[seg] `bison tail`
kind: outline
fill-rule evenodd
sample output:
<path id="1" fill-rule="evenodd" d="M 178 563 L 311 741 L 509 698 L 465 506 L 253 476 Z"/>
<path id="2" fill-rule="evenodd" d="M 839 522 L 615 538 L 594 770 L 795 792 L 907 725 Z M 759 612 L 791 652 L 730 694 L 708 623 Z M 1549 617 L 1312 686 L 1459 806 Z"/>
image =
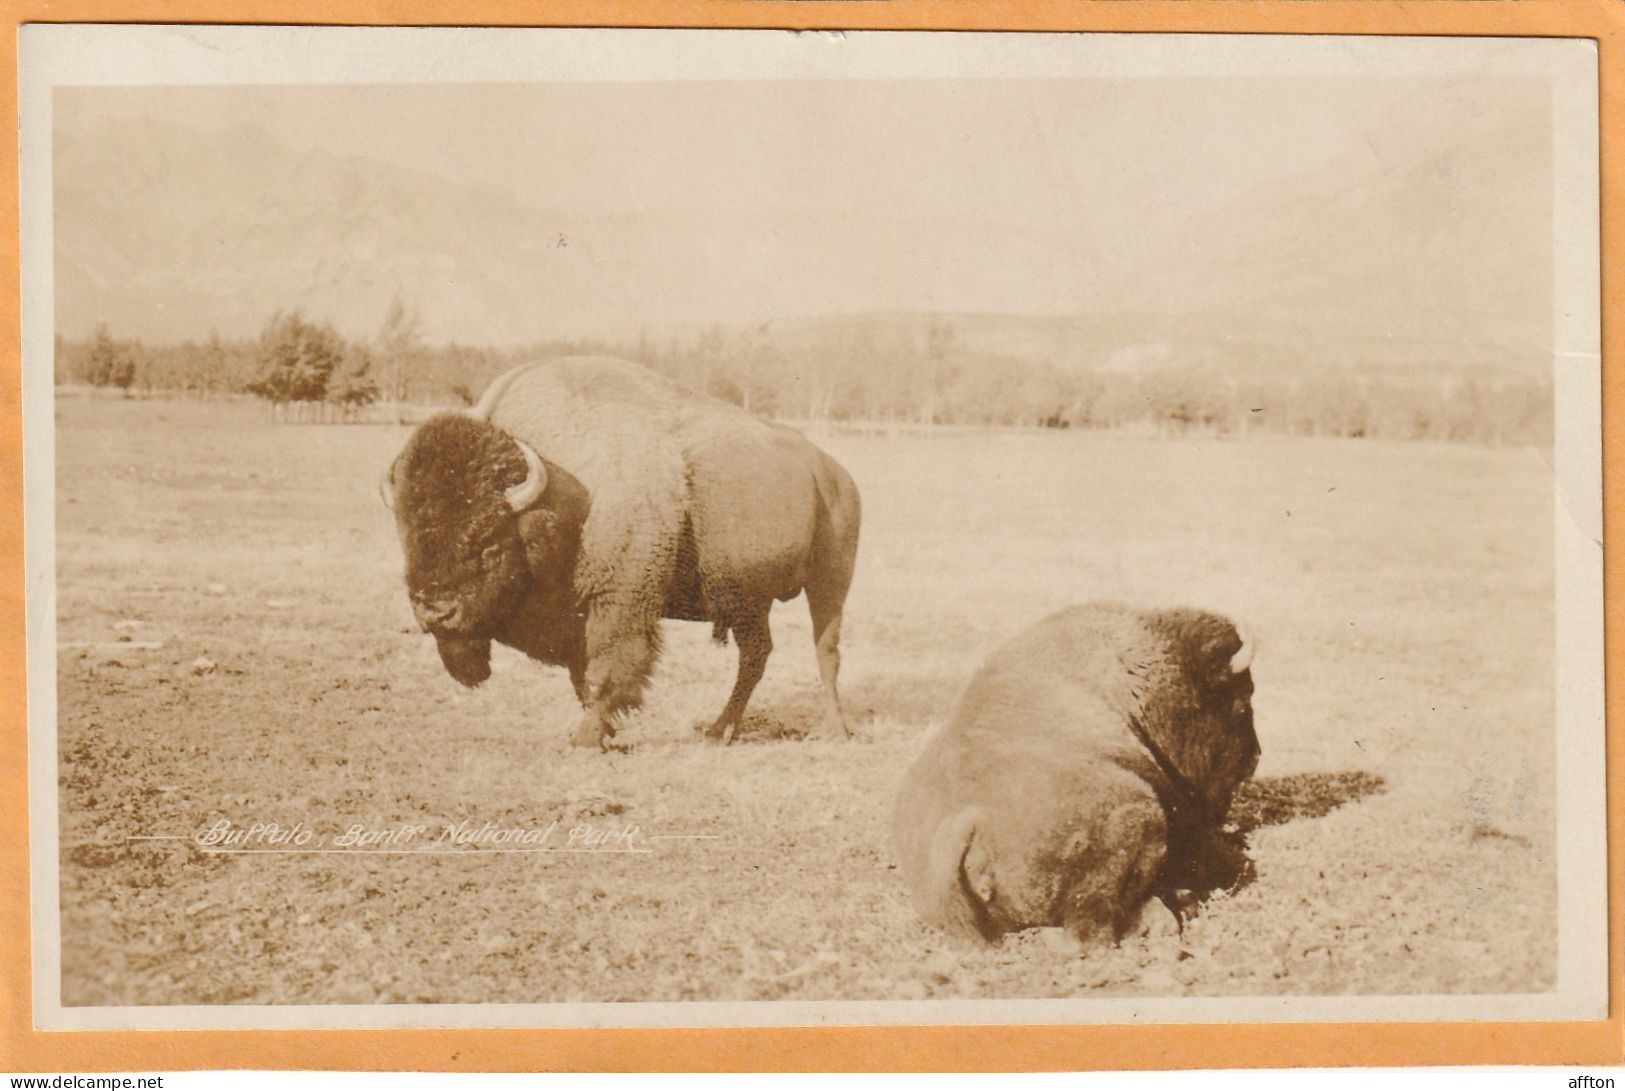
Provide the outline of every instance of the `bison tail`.
<path id="1" fill-rule="evenodd" d="M 1002 932 L 994 918 L 993 905 L 997 893 L 992 858 L 986 837 L 977 827 L 982 815 L 978 809 L 969 809 L 951 816 L 939 826 L 931 847 L 927 881 L 931 913 L 949 931 L 980 938 L 989 942 L 996 940 Z"/>

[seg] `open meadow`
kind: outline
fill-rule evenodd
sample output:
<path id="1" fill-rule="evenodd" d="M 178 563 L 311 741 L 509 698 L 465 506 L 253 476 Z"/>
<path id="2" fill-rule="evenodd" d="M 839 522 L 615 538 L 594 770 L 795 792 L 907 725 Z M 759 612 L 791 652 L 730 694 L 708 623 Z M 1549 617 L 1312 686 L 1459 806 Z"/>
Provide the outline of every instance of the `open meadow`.
<path id="1" fill-rule="evenodd" d="M 692 729 L 722 707 L 736 655 L 709 642 L 709 626 L 666 622 L 667 649 L 643 710 L 621 729 L 627 752 L 597 753 L 568 746 L 577 707 L 566 674 L 498 648 L 490 682 L 471 692 L 451 681 L 408 610 L 393 519 L 377 498 L 378 477 L 408 435 L 405 427 L 272 424 L 263 406 L 69 397 L 56 403 L 62 999 L 68 1005 L 992 998 L 1128 995 L 1505 993 L 1551 989 L 1556 973 L 1552 475 L 1538 449 L 1326 439 L 1161 439 L 1082 430 L 814 437 L 854 475 L 864 495 L 863 539 L 844 629 L 842 691 L 858 740 L 804 740 L 820 705 L 805 602 L 774 608 L 775 651 L 739 738 L 728 748 L 706 745 Z M 1253 874 L 1202 904 L 1178 937 L 1141 938 L 1083 957 L 1063 957 L 1037 933 L 971 950 L 921 926 L 910 908 L 887 841 L 894 786 L 976 665 L 996 645 L 1056 607 L 1093 598 L 1210 608 L 1244 620 L 1254 634 L 1260 766 L 1231 813 L 1247 835 Z M 638 850 L 502 854 L 477 845 L 438 852 L 205 852 L 192 835 L 220 823 L 301 825 L 327 845 L 348 829 L 426 828 L 412 849 L 458 825 L 557 830 L 551 845 Z"/>

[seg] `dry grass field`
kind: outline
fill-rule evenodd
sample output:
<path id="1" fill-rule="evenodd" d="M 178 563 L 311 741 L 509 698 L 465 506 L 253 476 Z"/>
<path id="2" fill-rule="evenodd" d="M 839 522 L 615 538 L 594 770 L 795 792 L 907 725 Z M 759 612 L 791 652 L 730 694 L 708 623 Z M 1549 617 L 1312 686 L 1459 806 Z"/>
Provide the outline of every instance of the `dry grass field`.
<path id="1" fill-rule="evenodd" d="M 860 738 L 847 744 L 802 739 L 817 710 L 817 675 L 803 601 L 775 608 L 775 653 L 738 742 L 706 746 L 692 729 L 719 709 L 733 677 L 734 651 L 711 645 L 708 626 L 667 623 L 668 648 L 645 710 L 622 728 L 627 753 L 580 752 L 566 742 L 577 709 L 565 674 L 498 649 L 492 679 L 477 692 L 456 686 L 410 621 L 392 520 L 375 495 L 378 475 L 406 437 L 400 427 L 274 425 L 253 405 L 65 398 L 57 405 L 62 992 L 66 1005 L 1041 997 L 1131 995 L 1524 992 L 1552 987 L 1555 971 L 1551 473 L 1536 450 L 1327 440 L 1174 441 L 1077 432 L 821 437 L 864 490 L 865 532 L 845 630 L 844 696 Z M 1061 956 L 1038 932 L 983 949 L 963 948 L 915 922 L 886 843 L 893 786 L 979 660 L 999 642 L 1057 606 L 1090 598 L 1210 607 L 1245 619 L 1261 643 L 1254 667 L 1262 764 L 1232 813 L 1247 833 L 1254 875 L 1206 902 L 1178 936 L 1139 940 L 1082 958 Z M 350 828 L 426 827 L 419 849 L 448 825 L 556 828 L 548 846 L 638 850 L 500 854 L 478 844 L 444 853 L 209 853 L 187 838 L 219 822 L 303 824 L 322 845 Z"/>

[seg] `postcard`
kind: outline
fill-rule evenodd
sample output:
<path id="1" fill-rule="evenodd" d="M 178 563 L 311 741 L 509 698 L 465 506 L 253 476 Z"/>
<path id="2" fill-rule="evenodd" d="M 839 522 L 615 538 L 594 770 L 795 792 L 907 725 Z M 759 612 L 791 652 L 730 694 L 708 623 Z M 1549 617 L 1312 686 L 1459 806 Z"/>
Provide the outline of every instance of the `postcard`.
<path id="1" fill-rule="evenodd" d="M 40 1030 L 1048 1025 L 1599 1020 L 1607 1018 L 1597 48 L 1587 39 L 1102 34 L 27 25 L 20 38 L 29 755 L 34 1023 Z"/>

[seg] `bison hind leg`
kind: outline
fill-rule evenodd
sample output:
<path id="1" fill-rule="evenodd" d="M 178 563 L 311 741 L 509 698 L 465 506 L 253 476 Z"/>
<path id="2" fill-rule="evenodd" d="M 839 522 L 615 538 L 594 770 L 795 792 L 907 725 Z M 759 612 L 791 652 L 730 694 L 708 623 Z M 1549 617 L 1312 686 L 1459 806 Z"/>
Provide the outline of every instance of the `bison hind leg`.
<path id="1" fill-rule="evenodd" d="M 841 660 L 840 649 L 841 622 L 848 577 L 829 580 L 809 581 L 806 590 L 825 705 L 822 731 L 827 737 L 843 739 L 853 737 L 839 698 L 838 681 Z"/>
<path id="2" fill-rule="evenodd" d="M 979 809 L 969 807 L 946 816 L 928 833 L 929 840 L 917 848 L 922 852 L 918 872 L 910 879 L 915 906 L 925 919 L 957 937 L 988 943 L 996 942 L 1010 928 L 1002 916 L 995 917 L 995 902 L 1000 894 L 994 855 L 986 835 L 977 827 L 984 817 Z"/>
<path id="3" fill-rule="evenodd" d="M 707 738 L 727 744 L 731 742 L 749 699 L 763 674 L 772 649 L 772 640 L 768 614 L 769 604 L 751 617 L 731 624 L 717 623 L 718 628 L 725 631 L 731 628 L 738 650 L 738 674 L 727 704 L 706 732 Z"/>

